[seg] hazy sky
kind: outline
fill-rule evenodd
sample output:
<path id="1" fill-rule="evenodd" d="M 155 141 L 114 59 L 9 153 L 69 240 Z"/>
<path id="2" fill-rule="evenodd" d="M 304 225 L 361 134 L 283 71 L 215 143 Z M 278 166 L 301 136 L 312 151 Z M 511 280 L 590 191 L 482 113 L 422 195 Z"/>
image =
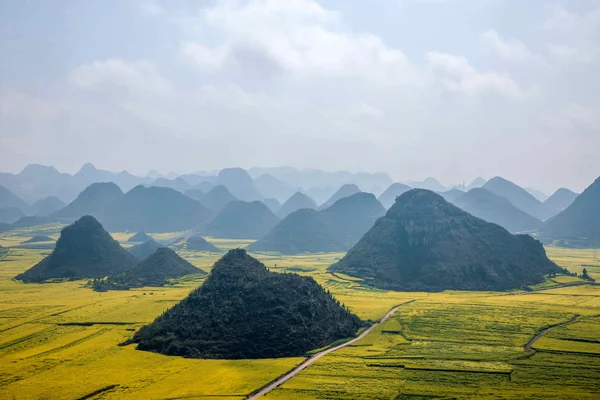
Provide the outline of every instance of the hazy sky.
<path id="1" fill-rule="evenodd" d="M 185 172 L 234 166 L 310 166 L 327 170 L 386 171 L 398 181 L 434 176 L 444 183 L 501 175 L 520 184 L 550 191 L 563 185 L 580 191 L 600 174 L 600 0 L 258 0 L 254 1 L 130 0 L 0 0 L 0 171 L 17 171 L 30 162 L 52 165 L 72 173 L 88 160 L 101 168 L 144 173 L 151 169 Z"/>

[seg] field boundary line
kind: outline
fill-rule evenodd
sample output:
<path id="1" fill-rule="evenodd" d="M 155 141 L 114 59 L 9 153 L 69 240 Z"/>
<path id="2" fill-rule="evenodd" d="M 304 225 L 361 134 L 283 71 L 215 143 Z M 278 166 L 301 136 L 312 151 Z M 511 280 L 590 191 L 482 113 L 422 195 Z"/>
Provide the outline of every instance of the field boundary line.
<path id="1" fill-rule="evenodd" d="M 402 306 L 413 302 L 417 300 L 411 300 L 393 307 L 378 321 L 372 324 L 355 338 L 336 346 L 324 350 L 311 356 L 291 370 L 267 384 L 253 393 L 246 397 L 246 400 L 252 400 L 260 398 L 283 384 L 311 365 L 319 359 L 326 355 L 341 349 L 359 341 L 369 334 L 373 329 L 388 319 Z"/>

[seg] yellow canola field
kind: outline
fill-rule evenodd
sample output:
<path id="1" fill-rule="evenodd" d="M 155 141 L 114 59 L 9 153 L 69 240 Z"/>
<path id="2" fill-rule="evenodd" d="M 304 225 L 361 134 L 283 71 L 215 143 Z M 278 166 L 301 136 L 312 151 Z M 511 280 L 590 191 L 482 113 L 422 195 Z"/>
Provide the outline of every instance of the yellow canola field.
<path id="1" fill-rule="evenodd" d="M 268 253 L 254 254 L 272 270 L 279 272 L 294 272 L 313 277 L 343 303 L 363 319 L 377 320 L 395 305 L 403 304 L 395 315 L 359 342 L 323 358 L 266 397 L 276 399 L 396 399 L 486 398 L 505 399 L 539 398 L 594 399 L 600 391 L 600 360 L 597 340 L 600 336 L 600 286 L 562 286 L 583 283 L 579 278 L 559 277 L 539 287 L 552 289 L 529 293 L 460 292 L 426 293 L 387 292 L 361 285 L 360 279 L 326 272 L 326 268 L 344 255 L 339 253 L 290 256 Z M 0 399 L 74 399 L 88 396 L 95 399 L 152 399 L 197 398 L 241 399 L 301 362 L 302 358 L 271 360 L 199 360 L 171 357 L 135 350 L 134 346 L 118 346 L 143 324 L 147 324 L 202 283 L 204 278 L 189 277 L 171 286 L 99 293 L 91 291 L 83 281 L 48 284 L 25 284 L 11 280 L 14 276 L 32 266 L 51 251 L 15 248 L 34 233 L 28 230 L 0 236 L 0 244 L 11 248 L 10 254 L 0 259 Z M 588 271 L 600 271 L 600 264 L 583 250 L 549 249 L 549 254 L 561 264 L 575 271 L 585 264 Z M 192 263 L 208 272 L 221 253 L 198 253 L 182 250 L 181 254 Z M 210 239 L 212 243 L 224 250 L 248 245 L 251 241 Z M 543 328 L 555 325 L 528 352 L 523 347 Z M 49 227 L 46 231 L 56 239 L 57 227 Z M 581 316 L 572 324 L 563 325 L 575 316 Z M 114 234 L 121 241 L 129 235 Z"/>

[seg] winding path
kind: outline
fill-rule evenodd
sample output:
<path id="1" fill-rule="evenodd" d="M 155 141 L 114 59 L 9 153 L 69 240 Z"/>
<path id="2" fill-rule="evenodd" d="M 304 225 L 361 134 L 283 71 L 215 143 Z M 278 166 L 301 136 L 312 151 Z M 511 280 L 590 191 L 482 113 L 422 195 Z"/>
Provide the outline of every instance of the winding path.
<path id="1" fill-rule="evenodd" d="M 373 324 L 362 332 L 360 335 L 353 339 L 336 346 L 327 349 L 315 354 L 311 357 L 307 359 L 290 371 L 268 384 L 257 392 L 246 397 L 246 400 L 252 400 L 257 399 L 265 395 L 295 376 L 322 357 L 359 341 L 371 332 L 375 327 L 384 322 L 392 315 L 396 312 L 399 307 L 413 302 L 415 300 L 412 300 L 394 307 L 383 316 L 378 322 Z"/>
<path id="2" fill-rule="evenodd" d="M 571 324 L 577 321 L 580 317 L 580 315 L 574 315 L 569 321 L 552 326 L 544 329 L 537 334 L 524 346 L 524 350 L 527 351 L 532 351 L 533 349 L 532 347 L 543 335 L 547 333 L 547 331 L 553 328 L 559 327 Z"/>

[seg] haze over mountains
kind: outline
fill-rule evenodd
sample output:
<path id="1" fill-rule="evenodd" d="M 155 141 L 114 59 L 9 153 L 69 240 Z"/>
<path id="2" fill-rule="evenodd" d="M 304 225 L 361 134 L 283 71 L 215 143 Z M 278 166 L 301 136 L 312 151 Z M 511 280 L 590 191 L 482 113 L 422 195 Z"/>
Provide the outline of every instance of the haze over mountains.
<path id="1" fill-rule="evenodd" d="M 451 202 L 463 210 L 477 217 L 489 222 L 495 223 L 503 227 L 512 233 L 536 230 L 542 226 L 542 221 L 530 215 L 516 207 L 506 198 L 495 194 L 483 188 L 475 188 L 464 194 Z"/>
<path id="2" fill-rule="evenodd" d="M 600 246 L 600 177 L 599 177 L 563 211 L 552 219 L 543 227 L 542 239 L 549 242 L 558 239 L 563 245 L 586 246 Z"/>
<path id="3" fill-rule="evenodd" d="M 280 218 L 284 218 L 293 212 L 302 209 L 317 209 L 317 205 L 315 201 L 307 195 L 301 192 L 296 192 L 283 204 L 277 214 Z"/>
<path id="4" fill-rule="evenodd" d="M 73 196 L 73 201 L 66 205 L 60 198 L 50 194 L 30 205 L 5 187 L 0 186 L 0 227 L 2 231 L 58 221 L 68 223 L 88 214 L 94 216 L 109 230 L 161 232 L 200 229 L 203 234 L 224 236 L 238 230 L 237 237 L 260 238 L 276 225 L 278 218 L 284 218 L 301 209 L 327 209 L 338 200 L 362 191 L 356 183 L 339 183 L 353 180 L 380 193 L 379 200 L 388 209 L 398 196 L 411 189 L 409 185 L 390 182 L 388 174 L 345 173 L 329 173 L 317 170 L 299 170 L 289 167 L 244 170 L 240 168 L 227 168 L 222 170 L 181 175 L 135 177 L 125 172 L 119 174 L 96 169 L 92 164 L 86 164 L 74 175 L 61 173 L 50 167 L 31 165 L 18 174 L 0 174 L 0 181 L 10 182 L 13 187 L 29 196 L 59 192 L 68 186 L 64 193 L 95 178 L 107 180 L 92 183 Z M 541 231 L 545 223 L 564 210 L 577 198 L 577 194 L 563 187 L 542 202 L 530 193 L 533 189 L 525 189 L 504 178 L 496 177 L 488 180 L 477 178 L 462 191 L 463 186 L 445 187 L 434 178 L 409 182 L 414 186 L 436 189 L 448 201 L 489 222 L 497 223 L 512 232 L 530 232 Z M 261 217 L 249 217 L 253 212 L 242 213 L 245 217 L 234 223 L 232 217 L 219 216 L 227 205 L 245 199 L 262 202 L 263 208 L 255 204 L 254 209 Z M 316 218 L 317 214 L 304 212 L 311 224 L 322 225 Z M 137 182 L 145 182 L 145 186 L 139 185 L 124 191 L 121 187 L 128 187 Z M 471 189 L 486 189 L 485 193 Z"/>
<path id="5" fill-rule="evenodd" d="M 347 251 L 372 225 L 375 221 L 385 213 L 385 209 L 377 200 L 373 194 L 360 192 L 339 200 L 330 207 L 321 211 L 305 208 L 292 212 L 263 237 L 248 247 L 249 251 L 274 251 L 286 254 Z"/>
<path id="6" fill-rule="evenodd" d="M 249 239 L 257 239 L 263 236 L 279 222 L 279 219 L 266 205 L 259 201 L 246 202 L 242 201 L 235 201 L 228 204 L 212 219 L 199 229 L 202 234 L 222 238 Z"/>
<path id="7" fill-rule="evenodd" d="M 388 210 L 394 203 L 397 196 L 399 196 L 405 192 L 412 189 L 411 187 L 401 183 L 394 183 L 388 187 L 378 198 L 379 202 Z"/>
<path id="8" fill-rule="evenodd" d="M 331 207 L 334 203 L 343 198 L 353 195 L 353 194 L 361 192 L 360 188 L 356 185 L 352 184 L 345 184 L 332 195 L 326 202 L 319 206 L 319 210 L 322 210 Z"/>

